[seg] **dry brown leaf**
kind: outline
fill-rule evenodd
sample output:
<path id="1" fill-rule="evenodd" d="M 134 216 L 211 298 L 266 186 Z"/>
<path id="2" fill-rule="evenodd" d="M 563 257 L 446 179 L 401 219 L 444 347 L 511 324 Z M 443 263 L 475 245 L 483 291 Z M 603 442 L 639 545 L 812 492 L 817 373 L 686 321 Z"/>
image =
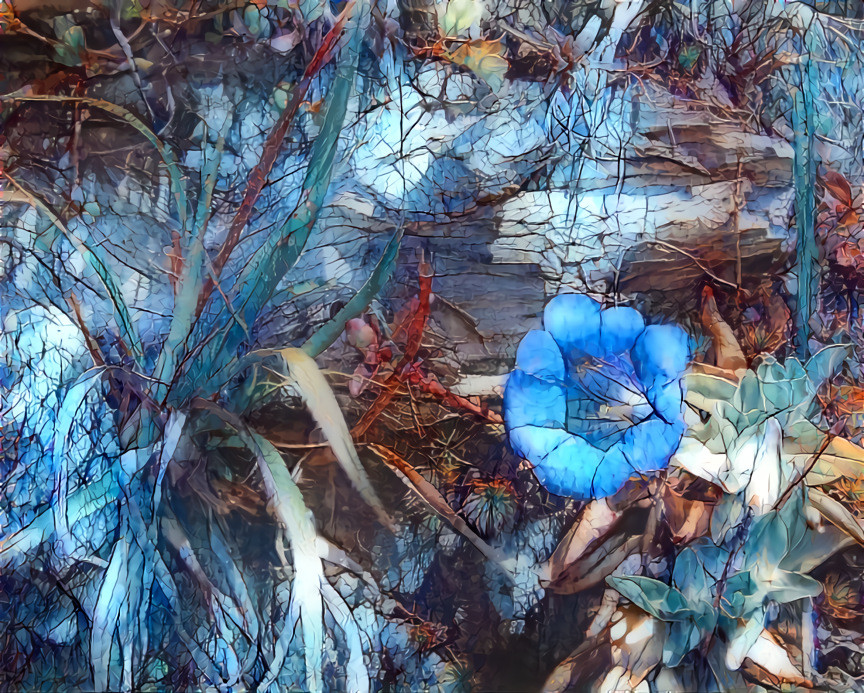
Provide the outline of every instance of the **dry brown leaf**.
<path id="1" fill-rule="evenodd" d="M 621 513 L 612 509 L 604 498 L 587 504 L 575 522 L 562 539 L 540 573 L 551 582 L 557 581 L 568 567 L 576 562 L 587 552 L 590 547 L 609 533 L 621 517 Z"/>
<path id="2" fill-rule="evenodd" d="M 716 365 L 721 368 L 731 371 L 736 371 L 747 368 L 747 361 L 737 341 L 731 328 L 723 318 L 719 311 L 712 288 L 706 286 L 702 295 L 701 321 L 704 328 L 711 337 Z"/>
<path id="3" fill-rule="evenodd" d="M 488 84 L 493 91 L 497 91 L 502 87 L 504 76 L 509 68 L 509 64 L 505 57 L 506 49 L 502 41 L 475 40 L 464 43 L 457 49 L 447 56 L 452 63 L 466 67 Z"/>

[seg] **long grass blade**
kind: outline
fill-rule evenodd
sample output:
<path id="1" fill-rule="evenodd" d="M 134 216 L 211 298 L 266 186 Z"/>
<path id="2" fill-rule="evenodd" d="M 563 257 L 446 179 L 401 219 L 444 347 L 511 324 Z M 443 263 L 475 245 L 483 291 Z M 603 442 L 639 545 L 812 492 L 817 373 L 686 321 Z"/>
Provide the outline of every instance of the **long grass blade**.
<path id="1" fill-rule="evenodd" d="M 166 470 L 182 438 L 187 417 L 185 413 L 175 410 L 170 413 L 164 432 L 161 447 L 151 501 L 151 517 L 155 519 L 160 506 L 162 494 L 162 486 Z"/>
<path id="2" fill-rule="evenodd" d="M 155 558 L 155 571 L 157 584 L 167 600 L 172 606 L 172 614 L 176 631 L 186 647 L 196 665 L 203 673 L 205 678 L 215 685 L 221 683 L 222 679 L 217 666 L 188 633 L 180 620 L 177 607 L 180 602 L 180 596 L 172 575 L 160 553 L 156 551 Z"/>
<path id="3" fill-rule="evenodd" d="M 164 517 L 161 521 L 162 533 L 167 542 L 174 547 L 180 559 L 201 589 L 201 594 L 208 598 L 210 610 L 213 615 L 217 632 L 227 645 L 223 654 L 227 658 L 226 666 L 227 672 L 227 685 L 235 685 L 240 677 L 240 661 L 230 642 L 230 629 L 226 620 L 226 615 L 236 627 L 241 628 L 244 620 L 239 609 L 213 582 L 207 574 L 198 557 L 194 548 L 179 523 L 173 517 Z"/>
<path id="4" fill-rule="evenodd" d="M 231 597 L 242 613 L 244 632 L 251 642 L 255 642 L 259 636 L 260 628 L 260 622 L 243 576 L 232 555 L 221 529 L 217 523 L 211 522 L 209 526 L 208 536 L 210 545 L 214 555 L 224 570 L 224 578 L 227 584 Z M 255 657 L 254 648 L 250 648 L 250 656 Z"/>
<path id="5" fill-rule="evenodd" d="M 280 115 L 270 132 L 264 145 L 261 158 L 251 173 L 243 199 L 232 223 L 222 247 L 213 262 L 214 272 L 217 278 L 237 244 L 243 231 L 248 223 L 255 204 L 265 184 L 292 124 L 314 78 L 332 57 L 345 24 L 353 10 L 355 0 L 349 0 L 332 27 L 326 35 L 312 60 L 307 67 L 301 80 L 292 91 L 290 101 Z M 204 293 L 208 295 L 212 287 L 209 283 Z"/>
<path id="6" fill-rule="evenodd" d="M 187 221 L 188 205 L 182 181 L 182 174 L 172 151 L 150 128 L 133 113 L 126 108 L 102 99 L 83 96 L 55 95 L 35 95 L 19 91 L 0 96 L 0 103 L 8 101 L 79 103 L 102 110 L 122 120 L 131 126 L 148 140 L 157 151 L 168 172 L 172 192 L 174 196 L 181 228 L 185 231 Z"/>
<path id="7" fill-rule="evenodd" d="M 48 539 L 55 525 L 54 516 L 56 503 L 52 503 L 52 507 L 40 513 L 27 525 L 14 533 L 0 537 L 0 568 L 4 568 L 11 564 L 17 564 L 22 560 L 28 560 L 39 545 Z M 93 482 L 82 486 L 67 498 L 67 509 L 68 527 L 73 527 L 78 521 L 103 508 L 117 498 L 120 489 L 114 471 L 109 471 Z"/>
<path id="8" fill-rule="evenodd" d="M 62 545 L 67 541 L 70 524 L 67 513 L 68 479 L 68 462 L 66 451 L 69 437 L 74 424 L 87 396 L 95 384 L 101 382 L 105 367 L 95 367 L 85 372 L 75 381 L 62 400 L 56 419 L 52 455 L 53 494 L 52 505 L 54 516 L 54 525 L 58 540 Z"/>
<path id="9" fill-rule="evenodd" d="M 226 368 L 234 358 L 237 350 L 246 337 L 246 325 L 252 325 L 288 271 L 294 266 L 306 245 L 324 202 L 328 190 L 339 137 L 343 127 L 354 82 L 363 36 L 362 29 L 368 14 L 368 3 L 364 0 L 357 11 L 351 39 L 344 49 L 348 55 L 340 64 L 326 100 L 325 118 L 318 136 L 314 142 L 299 201 L 294 211 L 275 233 L 270 234 L 243 269 L 234 287 L 234 294 L 237 298 L 233 303 L 240 317 L 239 321 L 235 319 L 202 351 L 197 360 L 204 377 L 195 379 L 200 391 L 206 394 L 220 389 L 228 376 Z"/>
<path id="10" fill-rule="evenodd" d="M 360 289 L 331 320 L 316 331 L 302 346 L 303 351 L 313 358 L 319 355 L 337 339 L 344 329 L 347 322 L 363 313 L 380 291 L 389 278 L 397 257 L 404 229 L 400 226 L 388 243 L 379 261 L 368 279 Z"/>
<path id="11" fill-rule="evenodd" d="M 345 667 L 346 685 L 347 690 L 358 693 L 367 693 L 370 689 L 370 683 L 363 656 L 363 646 L 358 625 L 351 611 L 337 590 L 325 580 L 322 584 L 322 593 L 329 611 L 345 636 L 348 656 Z"/>
<path id="12" fill-rule="evenodd" d="M 313 516 L 308 508 L 281 455 L 271 443 L 257 433 L 249 429 L 239 417 L 207 400 L 195 399 L 192 405 L 210 412 L 233 428 L 245 445 L 255 456 L 270 510 L 279 522 L 291 547 L 294 572 L 289 609 L 283 622 L 272 660 L 257 690 L 264 691 L 274 684 L 280 673 L 291 641 L 298 627 L 302 630 L 307 689 L 311 691 L 320 691 L 324 641 L 323 607 L 321 589 L 325 578 L 318 550 L 318 537 Z"/>
<path id="13" fill-rule="evenodd" d="M 320 691 L 324 641 L 323 609 L 321 587 L 325 580 L 322 563 L 318 555 L 316 539 L 317 535 L 312 515 L 306 506 L 303 497 L 276 448 L 257 433 L 246 430 L 237 431 L 259 460 L 259 467 L 272 509 L 284 527 L 291 545 L 294 570 L 290 609 L 277 644 L 276 652 L 259 689 L 266 690 L 274 683 L 281 670 L 296 623 L 301 624 L 306 668 L 307 686 L 310 691 Z"/>
<path id="14" fill-rule="evenodd" d="M 369 444 L 369 449 L 376 453 L 397 475 L 409 489 L 433 511 L 447 522 L 489 560 L 502 571 L 508 579 L 515 582 L 515 561 L 489 545 L 470 528 L 464 520 L 454 511 L 437 489 L 397 453 L 381 445 Z"/>
<path id="15" fill-rule="evenodd" d="M 114 635 L 117 625 L 119 613 L 126 595 L 127 569 L 129 546 L 122 535 L 114 545 L 107 570 L 104 575 L 93 615 L 90 638 L 90 656 L 94 689 L 98 691 L 107 691 L 109 687 L 109 674 L 112 648 L 114 643 Z"/>
<path id="16" fill-rule="evenodd" d="M 392 521 L 374 490 L 356 451 L 348 428 L 337 401 L 329 384 L 313 359 L 301 349 L 287 348 L 279 350 L 261 350 L 254 352 L 249 356 L 262 358 L 278 357 L 288 373 L 283 384 L 296 390 L 323 433 L 338 462 L 354 486 L 369 506 L 375 510 L 381 522 L 388 527 L 392 526 Z"/>
<path id="17" fill-rule="evenodd" d="M 813 96 L 815 91 L 813 59 L 809 54 L 809 44 L 799 66 L 800 83 L 793 91 L 792 123 L 794 134 L 793 178 L 795 194 L 794 204 L 797 234 L 796 256 L 798 268 L 798 281 L 797 304 L 795 308 L 795 321 L 797 352 L 800 359 L 805 360 L 809 356 L 810 318 L 813 312 L 814 286 L 816 278 L 817 249 L 813 211 L 815 207 L 814 197 L 815 181 L 814 115 L 815 107 Z"/>
<path id="18" fill-rule="evenodd" d="M 85 242 L 70 231 L 56 213 L 51 209 L 49 205 L 27 189 L 5 171 L 1 174 L 20 192 L 26 196 L 33 207 L 47 216 L 56 227 L 80 254 L 99 278 L 104 287 L 113 306 L 116 320 L 123 339 L 139 367 L 143 361 L 143 351 L 140 340 L 131 318 L 130 312 L 123 299 L 116 280 L 111 271 L 94 250 Z"/>
<path id="19" fill-rule="evenodd" d="M 203 284 L 202 278 L 206 256 L 203 241 L 204 234 L 210 215 L 213 192 L 218 178 L 218 172 L 222 157 L 225 139 L 233 119 L 229 114 L 225 119 L 217 139 L 214 155 L 205 164 L 202 171 L 203 182 L 195 216 L 192 232 L 185 241 L 182 273 L 176 287 L 174 313 L 169 332 L 161 350 L 154 373 L 158 383 L 155 399 L 162 401 L 167 397 L 170 386 L 175 377 L 183 346 L 192 332 L 197 314 L 197 300 Z"/>

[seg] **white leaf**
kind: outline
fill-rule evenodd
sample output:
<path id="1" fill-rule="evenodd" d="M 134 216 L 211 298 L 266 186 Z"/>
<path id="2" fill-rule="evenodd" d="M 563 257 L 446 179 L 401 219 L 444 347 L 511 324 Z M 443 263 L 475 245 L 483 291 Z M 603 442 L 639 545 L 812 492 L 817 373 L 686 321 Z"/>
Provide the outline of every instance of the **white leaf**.
<path id="1" fill-rule="evenodd" d="M 756 640 L 745 656 L 756 664 L 777 677 L 791 683 L 800 684 L 803 680 L 802 674 L 792 662 L 787 652 L 771 635 L 768 631 L 763 629 Z"/>
<path id="2" fill-rule="evenodd" d="M 751 618 L 743 625 L 738 627 L 735 631 L 727 646 L 725 662 L 727 667 L 731 671 L 739 670 L 744 660 L 764 629 L 765 614 L 763 610 L 759 610 L 756 615 Z"/>
<path id="3" fill-rule="evenodd" d="M 749 482 L 745 491 L 747 503 L 759 513 L 768 512 L 779 500 L 789 480 L 788 475 L 784 473 L 783 462 L 781 454 L 782 442 L 782 432 L 779 422 L 773 416 L 763 424 L 764 430 L 758 440 L 758 445 Z"/>
<path id="4" fill-rule="evenodd" d="M 724 474 L 728 474 L 728 460 L 726 454 L 713 452 L 704 444 L 691 436 L 685 436 L 671 461 L 672 465 L 682 468 L 694 475 L 718 485 L 725 486 L 721 479 Z"/>
<path id="5" fill-rule="evenodd" d="M 449 0 L 446 11 L 440 19 L 440 27 L 443 34 L 449 37 L 456 37 L 468 33 L 471 28 L 478 28 L 483 10 L 483 3 L 479 0 Z"/>

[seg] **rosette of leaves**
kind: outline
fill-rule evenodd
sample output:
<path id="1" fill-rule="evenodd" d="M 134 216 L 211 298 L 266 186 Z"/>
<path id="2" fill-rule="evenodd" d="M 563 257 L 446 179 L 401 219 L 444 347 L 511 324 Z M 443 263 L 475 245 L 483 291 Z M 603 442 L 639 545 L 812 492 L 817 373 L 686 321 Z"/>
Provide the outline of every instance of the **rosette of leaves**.
<path id="1" fill-rule="evenodd" d="M 816 394 L 822 385 L 835 375 L 849 353 L 848 345 L 832 345 L 821 350 L 805 364 L 792 357 L 781 363 L 772 356 L 763 357 L 754 369 L 744 371 L 739 379 L 730 373 L 724 375 L 690 372 L 686 378 L 689 427 L 674 458 L 674 463 L 695 475 L 716 484 L 732 495 L 745 493 L 747 506 L 764 510 L 776 503 L 792 475 L 806 472 L 808 484 L 826 483 L 843 476 L 858 478 L 864 470 L 861 448 L 826 432 L 818 426 L 822 413 Z"/>
<path id="2" fill-rule="evenodd" d="M 853 536 L 861 530 L 844 526 L 842 511 L 806 485 L 812 472 L 819 479 L 839 473 L 821 458 L 830 443 L 834 443 L 834 458 L 843 460 L 850 469 L 857 454 L 848 446 L 838 445 L 816 427 L 815 395 L 820 385 L 834 374 L 848 351 L 843 345 L 825 348 L 804 365 L 792 357 L 782 364 L 770 356 L 739 378 L 689 373 L 687 402 L 702 415 L 694 418 L 670 465 L 702 478 L 723 489 L 724 493 L 712 510 L 707 532 L 676 551 L 667 580 L 641 575 L 609 576 L 607 583 L 662 625 L 663 648 L 655 650 L 656 661 L 641 662 L 642 676 L 660 663 L 666 670 L 664 682 L 677 680 L 684 689 L 721 690 L 744 685 L 739 672 L 746 660 L 778 681 L 806 684 L 806 677 L 768 627 L 781 606 L 799 614 L 799 628 L 808 629 L 806 602 L 821 593 L 821 584 L 807 574 L 851 540 L 836 531 L 824 531 L 817 536 L 812 522 L 817 510 Z"/>
<path id="3" fill-rule="evenodd" d="M 681 667 L 690 655 L 690 665 L 701 661 L 708 665 L 696 672 L 696 688 L 700 690 L 726 689 L 743 685 L 737 673 L 746 657 L 772 674 L 794 683 L 801 683 L 803 676 L 787 654 L 777 657 L 782 650 L 767 628 L 770 613 L 778 606 L 817 596 L 821 591 L 820 583 L 805 573 L 812 567 L 813 546 L 805 518 L 804 493 L 800 490 L 792 494 L 783 508 L 754 518 L 740 531 L 744 537 L 734 542 L 717 543 L 709 537 L 701 537 L 683 548 L 675 558 L 670 583 L 644 576 L 610 576 L 606 581 L 617 591 L 662 624 L 663 645 L 659 663 L 670 669 Z M 694 672 L 682 673 L 682 679 Z"/>
<path id="4" fill-rule="evenodd" d="M 45 101 L 97 109 L 133 128 L 156 153 L 170 188 L 171 215 L 152 234 L 170 231 L 174 250 L 170 272 L 153 273 L 151 297 L 174 303 L 160 329 L 143 329 L 148 316 L 127 301 L 125 266 L 94 243 L 84 221 L 58 212 L 8 166 L 1 174 L 53 242 L 38 237 L 27 251 L 47 257 L 46 268 L 66 264 L 84 269 L 74 289 L 88 308 L 60 321 L 52 310 L 42 317 L 4 305 L 4 348 L 21 343 L 28 358 L 6 364 L 14 389 L 11 425 L 32 427 L 34 445 L 18 447 L 17 467 L 47 490 L 37 495 L 19 478 L 3 478 L 2 493 L 21 509 L 2 527 L 0 561 L 7 584 L 36 584 L 45 597 L 46 623 L 58 623 L 42 640 L 21 636 L 36 611 L 32 605 L 14 605 L 22 611 L 4 623 L 4 636 L 29 663 L 21 675 L 25 689 L 61 680 L 33 651 L 44 646 L 68 653 L 55 659 L 65 685 L 94 691 L 165 687 L 184 688 L 279 690 L 341 688 L 359 692 L 370 688 L 359 624 L 324 572 L 322 552 L 333 562 L 351 562 L 323 547 L 313 517 L 280 451 L 250 423 L 253 410 L 267 396 L 301 398 L 355 489 L 386 525 L 390 522 L 359 459 L 334 394 L 312 359 L 339 336 L 347 320 L 365 308 L 388 275 L 400 240 L 395 234 L 370 278 L 332 323 L 325 324 L 305 347 L 254 351 L 249 331 L 278 294 L 279 286 L 303 284 L 296 267 L 313 233 L 329 187 L 338 140 L 347 113 L 369 5 L 358 2 L 324 103 L 322 124 L 310 152 L 300 194 L 306 204 L 270 229 L 254 251 L 243 246 L 251 212 L 277 157 L 314 69 L 295 88 L 293 100 L 274 124 L 225 240 L 212 259 L 205 245 L 219 182 L 225 182 L 222 160 L 236 105 L 227 94 L 213 99 L 198 162 L 182 169 L 176 149 L 127 108 L 95 97 L 17 93 L 2 95 L 2 102 Z M 24 299 L 41 304 L 65 305 L 61 284 L 35 272 Z M 353 5 L 324 38 L 316 61 L 319 69 L 334 54 Z M 251 497 L 262 518 L 246 524 L 225 520 L 228 510 Z M 76 352 L 35 358 L 52 347 L 48 337 Z M 276 552 L 259 571 L 261 547 Z M 225 487 L 244 495 L 238 500 L 220 493 Z M 46 336 L 33 336 L 44 322 Z"/>

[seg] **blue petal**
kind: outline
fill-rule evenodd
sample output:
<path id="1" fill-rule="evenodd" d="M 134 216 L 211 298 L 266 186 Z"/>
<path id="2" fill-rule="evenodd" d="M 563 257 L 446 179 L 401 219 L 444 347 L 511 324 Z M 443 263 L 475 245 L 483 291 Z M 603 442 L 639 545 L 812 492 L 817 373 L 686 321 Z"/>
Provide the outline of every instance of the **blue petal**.
<path id="1" fill-rule="evenodd" d="M 596 498 L 606 497 L 619 491 L 634 472 L 633 466 L 618 447 L 614 447 L 605 453 L 602 463 L 593 481 L 591 497 Z"/>
<path id="2" fill-rule="evenodd" d="M 604 458 L 604 453 L 596 448 L 580 437 L 571 435 L 569 439 L 554 449 L 541 461 L 535 465 L 535 474 L 546 489 L 555 494 L 579 499 L 593 497 L 594 480 L 598 475 L 598 469 Z"/>
<path id="3" fill-rule="evenodd" d="M 549 379 L 563 380 L 565 376 L 564 360 L 559 347 L 551 335 L 547 332 L 539 330 L 532 330 L 526 334 L 521 341 L 517 350 L 516 361 L 516 367 L 528 374 L 535 375 Z"/>
<path id="4" fill-rule="evenodd" d="M 517 369 L 512 372 L 508 379 L 504 395 L 504 416 L 508 430 L 527 425 L 556 427 L 563 428 L 566 417 L 566 398 L 564 388 L 555 382 L 541 379 Z"/>
<path id="5" fill-rule="evenodd" d="M 580 499 L 605 497 L 618 491 L 634 471 L 631 465 L 623 454 L 615 448 L 605 453 L 578 436 L 573 436 L 549 453 L 545 459 L 535 466 L 535 474 L 544 486 L 554 494 Z"/>
<path id="6" fill-rule="evenodd" d="M 617 446 L 635 470 L 641 472 L 653 471 L 665 468 L 668 464 L 669 460 L 679 446 L 684 428 L 683 422 L 677 421 L 673 424 L 669 424 L 657 418 L 653 417 L 627 430 L 622 440 Z"/>
<path id="7" fill-rule="evenodd" d="M 665 421 L 669 423 L 682 419 L 683 414 L 683 389 L 680 381 L 674 381 L 666 385 L 657 385 L 647 390 L 647 395 L 650 402 L 659 416 Z"/>
<path id="8" fill-rule="evenodd" d="M 641 381 L 647 398 L 660 416 L 667 421 L 671 421 L 680 416 L 683 393 L 679 383 L 680 377 L 687 365 L 690 355 L 687 335 L 680 327 L 673 325 L 647 326 L 635 343 L 631 353 L 631 359 L 637 374 Z"/>
<path id="9" fill-rule="evenodd" d="M 517 455 L 535 464 L 541 462 L 548 454 L 567 440 L 573 436 L 562 428 L 550 428 L 527 425 L 512 429 L 509 433 L 509 439 L 511 446 Z"/>
<path id="10" fill-rule="evenodd" d="M 629 307 L 616 307 L 601 311 L 600 346 L 609 354 L 620 355 L 632 348 L 636 339 L 645 328 L 643 316 L 636 310 Z"/>
<path id="11" fill-rule="evenodd" d="M 636 340 L 631 353 L 631 358 L 639 378 L 646 384 L 666 384 L 678 378 L 686 367 L 690 357 L 687 333 L 677 325 L 653 325 L 645 328 Z"/>
<path id="12" fill-rule="evenodd" d="M 574 351 L 597 355 L 600 335 L 600 304 L 589 297 L 581 294 L 565 294 L 554 297 L 547 305 L 544 311 L 544 328 L 549 332 L 565 354 Z"/>

